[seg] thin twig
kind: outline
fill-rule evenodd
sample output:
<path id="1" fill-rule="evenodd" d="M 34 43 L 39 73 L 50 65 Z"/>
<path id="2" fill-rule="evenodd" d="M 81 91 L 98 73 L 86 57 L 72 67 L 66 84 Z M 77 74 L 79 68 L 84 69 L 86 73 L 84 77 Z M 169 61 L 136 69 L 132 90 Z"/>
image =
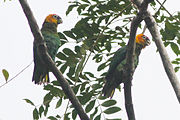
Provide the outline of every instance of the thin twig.
<path id="1" fill-rule="evenodd" d="M 69 99 L 64 113 L 64 117 L 65 117 L 66 114 L 69 106 L 70 101 Z M 65 119 L 66 118 L 64 118 L 64 119 Z"/>
<path id="2" fill-rule="evenodd" d="M 145 23 L 142 34 L 144 34 L 146 30 L 147 27 Z"/>
<path id="3" fill-rule="evenodd" d="M 5 85 L 10 82 L 18 76 L 23 72 L 31 65 L 33 61 L 32 60 L 30 64 L 29 64 L 19 72 L 13 77 L 9 80 L 7 81 L 5 82 L 7 83 L 2 84 L 0 87 L 1 88 Z"/>
<path id="4" fill-rule="evenodd" d="M 176 20 L 176 21 L 180 23 L 180 21 L 178 19 L 174 18 L 174 16 L 164 7 L 163 3 L 162 3 L 158 0 L 156 0 L 161 6 L 169 15 L 171 17 Z"/>
<path id="5" fill-rule="evenodd" d="M 154 16 L 156 17 L 156 15 L 161 9 L 163 5 L 164 7 L 164 5 L 167 0 L 164 0 L 162 4 L 157 11 Z"/>

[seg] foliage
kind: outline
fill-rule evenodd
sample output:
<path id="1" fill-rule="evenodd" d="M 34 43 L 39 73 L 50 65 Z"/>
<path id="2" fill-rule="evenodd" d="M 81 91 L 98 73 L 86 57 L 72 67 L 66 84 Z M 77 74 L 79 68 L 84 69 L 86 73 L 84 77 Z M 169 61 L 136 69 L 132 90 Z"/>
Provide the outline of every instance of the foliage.
<path id="1" fill-rule="evenodd" d="M 158 24 L 159 28 L 160 28 L 160 32 L 162 36 L 162 40 L 163 40 L 165 47 L 170 46 L 170 47 L 177 57 L 176 59 L 172 61 L 172 65 L 173 64 L 177 66 L 174 68 L 176 72 L 179 70 L 180 66 L 179 56 L 180 54 L 180 12 L 177 12 L 173 14 L 175 15 L 171 15 L 169 12 L 167 16 L 167 13 L 166 13 L 164 8 L 162 8 L 158 10 L 155 15 L 155 19 Z M 156 9 L 154 4 L 154 9 L 157 10 L 157 7 Z"/>
<path id="2" fill-rule="evenodd" d="M 137 13 L 137 9 L 131 6 L 130 2 L 127 0 L 76 0 L 70 4 L 66 12 L 67 15 L 71 14 L 71 11 L 76 10 L 81 19 L 75 24 L 75 26 L 71 29 L 63 32 L 59 34 L 62 41 L 75 41 L 76 43 L 75 48 L 65 48 L 57 54 L 57 59 L 56 63 L 60 70 L 66 78 L 73 89 L 74 92 L 83 106 L 86 112 L 92 120 L 108 119 L 108 115 L 119 112 L 121 110 L 116 104 L 118 100 L 110 99 L 112 100 L 106 99 L 101 95 L 102 88 L 104 84 L 104 76 L 106 73 L 109 64 L 112 58 L 113 52 L 113 47 L 118 46 L 118 48 L 125 45 L 127 42 L 129 34 L 129 24 L 131 20 Z M 63 117 L 66 120 L 71 120 L 69 119 L 77 120 L 77 112 L 68 101 L 67 107 L 63 114 L 60 114 L 48 116 L 47 114 L 51 106 L 52 108 L 52 101 L 56 102 L 55 109 L 59 109 L 62 113 L 62 104 L 66 104 L 68 100 L 58 82 L 55 80 L 49 84 L 44 86 L 44 90 L 48 91 L 44 97 L 43 104 L 39 106 L 35 106 L 33 113 L 34 119 L 39 119 L 44 115 L 51 120 L 55 120 L 59 119 Z M 180 45 L 180 36 L 179 29 L 180 13 L 169 17 L 166 13 L 163 8 L 157 10 L 156 2 L 150 5 L 156 13 L 155 18 L 161 30 L 160 31 L 165 45 L 170 46 L 173 52 L 179 57 L 180 51 L 179 47 Z M 89 60 L 97 66 L 93 66 L 97 71 L 92 71 L 86 68 L 85 68 Z M 174 69 L 178 71 L 180 63 L 180 58 L 176 58 L 172 63 L 177 65 Z M 34 103 L 27 99 L 24 100 L 34 106 Z M 119 118 L 115 120 L 120 120 Z M 96 73 L 98 72 L 98 76 Z"/>

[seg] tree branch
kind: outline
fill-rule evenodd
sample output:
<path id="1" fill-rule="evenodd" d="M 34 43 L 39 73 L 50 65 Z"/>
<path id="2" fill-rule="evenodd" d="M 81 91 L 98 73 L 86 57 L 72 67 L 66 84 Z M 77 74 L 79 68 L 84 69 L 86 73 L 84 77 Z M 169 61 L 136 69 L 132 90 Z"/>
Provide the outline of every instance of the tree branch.
<path id="1" fill-rule="evenodd" d="M 157 27 L 156 23 L 152 15 L 149 12 L 147 19 L 146 17 L 145 22 L 154 40 L 160 54 L 163 64 L 165 70 L 168 77 L 175 92 L 178 100 L 180 104 L 180 84 L 175 72 L 171 63 L 167 52 L 165 48 L 163 43 L 162 42 L 162 38 L 161 40 L 160 34 Z"/>
<path id="2" fill-rule="evenodd" d="M 169 58 L 169 56 L 166 50 L 164 44 L 163 46 L 162 40 L 160 36 L 160 34 L 158 30 L 156 22 L 150 12 L 148 10 L 145 20 L 145 22 L 154 40 L 160 55 L 163 63 L 163 65 L 167 75 L 174 90 L 176 95 L 179 102 L 180 104 L 180 84 L 175 72 Z M 137 4 L 137 7 L 141 2 L 138 0 L 134 0 L 134 4 Z"/>
<path id="3" fill-rule="evenodd" d="M 136 33 L 138 26 L 142 21 L 143 20 L 145 15 L 147 11 L 147 9 L 149 2 L 148 0 L 144 0 L 144 1 L 140 6 L 141 9 L 140 10 L 136 17 L 134 18 L 131 24 L 130 32 L 130 36 L 127 49 L 126 60 L 126 65 L 125 69 L 126 68 L 124 72 L 125 73 L 125 77 L 126 81 L 124 83 L 124 90 L 125 100 L 125 104 L 126 110 L 128 117 L 129 120 L 135 120 L 135 115 L 132 101 L 131 88 L 131 82 L 134 71 L 134 64 L 135 48 L 136 46 L 135 41 Z"/>
<path id="4" fill-rule="evenodd" d="M 60 84 L 64 92 L 71 102 L 74 107 L 78 113 L 78 114 L 81 119 L 82 120 L 89 120 L 89 118 L 83 109 L 79 101 L 75 95 L 66 79 L 63 76 L 56 66 L 55 64 L 49 55 L 47 51 L 47 48 L 44 42 L 43 37 L 40 31 L 36 21 L 30 8 L 26 0 L 19 0 L 20 3 L 26 16 L 28 20 L 28 22 L 32 32 L 35 39 L 34 41 L 36 45 L 37 43 L 38 49 L 38 53 L 41 58 L 43 58 L 44 61 L 55 76 Z"/>

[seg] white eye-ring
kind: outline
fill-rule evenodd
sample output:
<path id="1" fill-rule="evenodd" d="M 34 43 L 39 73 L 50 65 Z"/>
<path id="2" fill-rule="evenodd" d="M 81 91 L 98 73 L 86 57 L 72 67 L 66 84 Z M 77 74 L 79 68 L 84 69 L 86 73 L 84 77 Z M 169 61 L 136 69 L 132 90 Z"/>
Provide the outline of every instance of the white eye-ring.
<path id="1" fill-rule="evenodd" d="M 57 19 L 58 16 L 57 15 L 53 15 L 53 18 Z"/>
<path id="2" fill-rule="evenodd" d="M 142 38 L 145 39 L 146 39 L 146 36 L 143 35 Z"/>

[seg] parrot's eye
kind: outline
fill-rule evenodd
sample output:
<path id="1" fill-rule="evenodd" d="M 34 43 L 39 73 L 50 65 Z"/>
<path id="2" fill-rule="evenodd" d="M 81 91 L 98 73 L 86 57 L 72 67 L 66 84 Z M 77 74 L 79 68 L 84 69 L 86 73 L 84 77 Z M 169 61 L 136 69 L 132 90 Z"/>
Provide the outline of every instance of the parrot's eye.
<path id="1" fill-rule="evenodd" d="M 57 19 L 59 17 L 57 15 L 53 15 L 53 18 Z"/>
<path id="2" fill-rule="evenodd" d="M 146 36 L 142 36 L 142 37 L 145 41 L 146 37 Z"/>

